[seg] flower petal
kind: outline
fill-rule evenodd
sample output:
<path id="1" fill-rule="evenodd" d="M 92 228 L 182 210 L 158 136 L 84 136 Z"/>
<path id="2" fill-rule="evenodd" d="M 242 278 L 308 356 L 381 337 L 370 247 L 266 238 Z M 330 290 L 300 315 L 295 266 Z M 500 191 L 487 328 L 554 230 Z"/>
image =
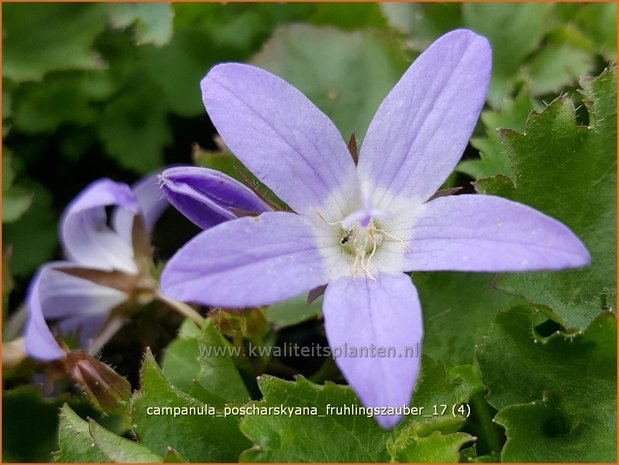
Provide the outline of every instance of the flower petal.
<path id="1" fill-rule="evenodd" d="M 128 298 L 127 294 L 110 288 L 98 285 L 90 281 L 66 274 L 59 270 L 65 267 L 75 267 L 75 264 L 68 262 L 52 262 L 43 266 L 37 274 L 31 285 L 28 300 L 28 305 L 30 317 L 26 332 L 26 346 L 30 355 L 38 359 L 49 360 L 58 358 L 58 351 L 51 351 L 52 345 L 58 346 L 53 338 L 45 320 L 58 320 L 58 327 L 62 333 L 78 332 L 82 347 L 87 348 L 91 338 L 96 335 L 107 318 L 110 311 Z M 44 358 L 52 355 L 55 358 Z"/>
<path id="2" fill-rule="evenodd" d="M 565 225 L 528 206 L 501 198 L 487 195 L 461 195 L 437 198 L 421 207 L 411 229 L 401 234 L 409 238 L 410 252 L 405 255 L 406 270 L 419 271 L 444 270 L 498 272 L 538 270 L 552 270 L 584 266 L 590 263 L 590 256 L 585 246 Z"/>
<path id="3" fill-rule="evenodd" d="M 170 168 L 164 171 L 160 178 L 162 192 L 173 206 L 199 227 L 206 229 L 225 221 L 237 218 L 236 209 L 257 214 L 272 210 L 259 197 L 247 187 L 236 180 L 218 171 L 210 169 L 190 166 Z"/>
<path id="4" fill-rule="evenodd" d="M 159 218 L 168 206 L 168 202 L 160 190 L 159 179 L 160 171 L 156 172 L 144 177 L 131 186 L 131 188 L 138 202 L 145 221 L 146 228 L 151 231 Z"/>
<path id="5" fill-rule="evenodd" d="M 161 171 L 157 171 L 144 177 L 132 185 L 131 189 L 140 207 L 140 211 L 143 215 L 146 228 L 150 232 L 159 218 L 163 213 L 169 204 L 167 200 L 161 191 L 158 178 Z M 118 232 L 130 244 L 132 240 L 133 223 L 136 213 L 124 208 L 116 208 L 112 218 L 114 230 Z"/>
<path id="6" fill-rule="evenodd" d="M 210 117 L 227 146 L 249 169 L 277 195 L 299 213 L 333 203 L 343 212 L 348 193 L 344 192 L 354 180 L 355 167 L 346 145 L 334 124 L 298 90 L 272 74 L 252 66 L 231 63 L 215 66 L 201 82 L 204 103 Z"/>
<path id="7" fill-rule="evenodd" d="M 323 308 L 327 337 L 338 366 L 365 406 L 380 407 L 400 407 L 409 405 L 420 367 L 420 357 L 423 328 L 421 309 L 416 290 L 409 276 L 402 274 L 395 275 L 381 274 L 376 280 L 344 278 L 328 284 L 325 294 Z M 383 428 L 394 427 L 400 420 L 402 416 L 377 416 L 377 420 Z M 352 356 L 352 350 L 357 350 L 357 356 Z M 368 351 L 364 357 L 360 350 Z"/>
<path id="8" fill-rule="evenodd" d="M 108 313 L 112 309 L 128 299 L 128 294 L 115 289 L 97 284 L 91 281 L 67 274 L 61 271 L 64 266 L 71 268 L 76 265 L 68 262 L 60 262 L 48 265 L 42 274 L 39 286 L 39 299 L 44 317 L 48 319 L 62 319 L 77 315 L 88 316 L 94 316 Z"/>
<path id="9" fill-rule="evenodd" d="M 49 267 L 43 267 L 37 271 L 31 282 L 26 300 L 28 311 L 28 319 L 25 330 L 25 343 L 26 351 L 30 357 L 44 361 L 51 361 L 64 358 L 66 355 L 54 338 L 44 318 L 39 297 L 39 291 L 42 272 Z"/>
<path id="10" fill-rule="evenodd" d="M 273 212 L 254 217 L 248 217 L 226 222 L 201 233 L 184 246 L 168 263 L 161 277 L 161 286 L 163 293 L 178 300 L 232 308 L 266 305 L 297 295 L 325 283 L 326 272 L 312 231 L 301 216 L 291 213 Z"/>
<path id="11" fill-rule="evenodd" d="M 77 264 L 86 267 L 116 269 L 134 274 L 137 270 L 133 258 L 132 243 L 127 238 L 108 226 L 105 207 L 112 206 L 125 209 L 130 213 L 134 215 L 139 212 L 139 205 L 129 186 L 106 179 L 102 179 L 92 183 L 74 199 L 64 212 L 61 224 L 61 238 L 66 256 Z"/>
<path id="12" fill-rule="evenodd" d="M 358 169 L 361 179 L 372 181 L 376 190 L 374 202 L 377 208 L 387 208 L 395 195 L 421 203 L 434 194 L 454 168 L 466 147 L 486 98 L 491 72 L 491 47 L 486 39 L 467 30 L 456 30 L 442 36 L 420 55 L 384 100 L 373 119 L 361 147 Z"/>
<path id="13" fill-rule="evenodd" d="M 106 321 L 108 320 L 109 314 L 99 314 L 86 316 L 78 315 L 72 316 L 58 323 L 59 332 L 63 334 L 72 334 L 79 337 L 80 345 L 82 348 L 86 349 L 90 347 L 93 340 L 98 335 Z"/>

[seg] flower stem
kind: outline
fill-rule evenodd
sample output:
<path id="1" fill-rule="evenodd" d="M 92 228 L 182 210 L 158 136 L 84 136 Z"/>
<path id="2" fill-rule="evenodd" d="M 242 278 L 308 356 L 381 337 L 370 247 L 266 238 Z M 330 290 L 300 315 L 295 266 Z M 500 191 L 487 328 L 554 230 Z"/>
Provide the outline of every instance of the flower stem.
<path id="1" fill-rule="evenodd" d="M 199 313 L 190 306 L 182 302 L 171 299 L 161 294 L 160 292 L 156 292 L 156 299 L 165 304 L 179 313 L 184 316 L 190 319 L 200 326 L 200 327 L 204 324 L 205 320 Z"/>
<path id="2" fill-rule="evenodd" d="M 114 315 L 111 319 L 109 319 L 96 337 L 92 342 L 88 348 L 88 354 L 93 355 L 97 354 L 108 341 L 121 329 L 125 322 L 124 319 Z"/>

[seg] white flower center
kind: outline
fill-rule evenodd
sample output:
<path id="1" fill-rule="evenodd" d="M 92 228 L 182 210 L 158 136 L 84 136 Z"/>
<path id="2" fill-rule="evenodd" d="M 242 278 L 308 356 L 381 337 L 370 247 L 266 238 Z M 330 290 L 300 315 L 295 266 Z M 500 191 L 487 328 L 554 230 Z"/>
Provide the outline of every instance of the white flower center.
<path id="1" fill-rule="evenodd" d="M 370 269 L 371 261 L 380 245 L 383 241 L 383 232 L 373 219 L 370 219 L 369 224 L 365 228 L 358 223 L 354 224 L 346 229 L 342 228 L 339 233 L 340 243 L 344 252 L 348 253 L 354 257 L 353 268 L 353 274 L 356 274 L 358 267 L 369 277 L 375 279 Z"/>
<path id="2" fill-rule="evenodd" d="M 348 197 L 340 198 L 337 202 L 333 200 L 318 209 L 313 209 L 313 214 L 306 217 L 314 232 L 317 246 L 325 260 L 327 274 L 330 281 L 344 277 L 355 278 L 377 279 L 379 273 L 395 273 L 403 271 L 404 256 L 409 250 L 407 243 L 411 221 L 414 217 L 414 213 L 411 209 L 409 199 L 404 202 L 394 201 L 379 190 L 372 189 L 365 183 L 355 183 L 342 190 L 349 193 Z"/>
<path id="3" fill-rule="evenodd" d="M 388 253 L 394 253 L 393 246 L 397 244 L 400 254 L 408 250 L 406 243 L 400 238 L 384 230 L 381 224 L 372 216 L 364 215 L 362 210 L 358 210 L 339 221 L 329 222 L 316 210 L 316 215 L 326 227 L 326 232 L 334 239 L 339 251 L 339 255 L 349 267 L 352 263 L 352 277 L 356 276 L 362 273 L 371 280 L 375 280 L 375 272 L 381 268 L 379 264 L 374 265 L 373 261 L 382 256 L 381 248 L 392 249 Z M 382 212 L 377 212 L 380 218 Z M 329 243 L 328 238 L 325 245 Z"/>

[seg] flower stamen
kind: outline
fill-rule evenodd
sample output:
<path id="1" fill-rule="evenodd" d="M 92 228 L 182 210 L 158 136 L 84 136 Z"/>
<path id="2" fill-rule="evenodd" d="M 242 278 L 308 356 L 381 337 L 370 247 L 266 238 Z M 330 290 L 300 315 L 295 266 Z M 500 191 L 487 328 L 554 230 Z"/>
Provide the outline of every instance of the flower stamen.
<path id="1" fill-rule="evenodd" d="M 407 253 L 410 253 L 411 249 L 405 241 L 399 237 L 389 233 L 382 229 L 377 229 L 377 232 L 379 232 L 383 235 L 395 241 L 400 243 L 400 244 Z"/>

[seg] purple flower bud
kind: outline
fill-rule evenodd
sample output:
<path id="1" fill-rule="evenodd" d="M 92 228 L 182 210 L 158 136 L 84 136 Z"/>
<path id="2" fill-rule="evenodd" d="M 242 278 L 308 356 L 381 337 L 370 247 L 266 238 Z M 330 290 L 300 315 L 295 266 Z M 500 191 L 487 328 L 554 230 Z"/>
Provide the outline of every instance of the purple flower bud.
<path id="1" fill-rule="evenodd" d="M 168 201 L 190 220 L 201 228 L 206 229 L 228 220 L 247 215 L 257 215 L 264 212 L 271 211 L 271 208 L 250 189 L 238 181 L 220 172 L 206 168 L 189 166 L 166 169 L 161 175 L 160 180 L 161 188 Z"/>

